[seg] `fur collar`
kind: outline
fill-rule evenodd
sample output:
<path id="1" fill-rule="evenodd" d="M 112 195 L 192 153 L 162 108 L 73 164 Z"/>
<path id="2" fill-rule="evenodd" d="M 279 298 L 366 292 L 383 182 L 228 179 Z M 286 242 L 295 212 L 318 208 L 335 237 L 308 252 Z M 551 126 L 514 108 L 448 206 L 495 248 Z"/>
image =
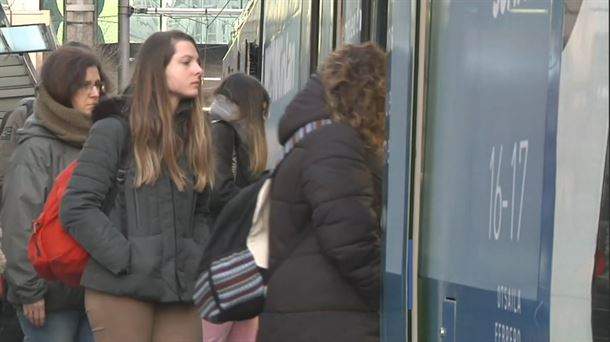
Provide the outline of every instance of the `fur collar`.
<path id="1" fill-rule="evenodd" d="M 95 122 L 104 118 L 112 116 L 119 116 L 127 118 L 129 114 L 129 106 L 131 101 L 131 97 L 127 96 L 116 96 L 106 98 L 100 101 L 94 109 L 92 113 L 92 121 Z"/>

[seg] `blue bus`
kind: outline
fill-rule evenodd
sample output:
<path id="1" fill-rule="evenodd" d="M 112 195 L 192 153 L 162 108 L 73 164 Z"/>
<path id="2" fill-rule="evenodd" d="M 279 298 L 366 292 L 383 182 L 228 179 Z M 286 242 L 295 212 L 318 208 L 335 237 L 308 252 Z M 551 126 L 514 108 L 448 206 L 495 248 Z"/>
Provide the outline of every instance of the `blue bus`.
<path id="1" fill-rule="evenodd" d="M 223 63 L 225 72 L 244 72 L 257 76 L 268 89 L 272 98 L 268 137 L 276 137 L 277 124 L 286 106 L 324 57 L 339 45 L 374 40 L 389 52 L 389 73 L 386 175 L 384 197 L 384 282 L 382 316 L 382 341 L 608 341 L 608 227 L 609 223 L 608 84 L 608 0 L 460 0 L 253 0 L 239 21 L 236 34 Z M 278 142 L 271 140 L 270 163 L 279 156 Z"/>

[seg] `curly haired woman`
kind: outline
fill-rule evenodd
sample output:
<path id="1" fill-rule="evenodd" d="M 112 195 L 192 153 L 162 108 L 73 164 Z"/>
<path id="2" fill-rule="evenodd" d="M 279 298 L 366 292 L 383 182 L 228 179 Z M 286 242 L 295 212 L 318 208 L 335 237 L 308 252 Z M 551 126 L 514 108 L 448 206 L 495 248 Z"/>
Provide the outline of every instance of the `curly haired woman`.
<path id="1" fill-rule="evenodd" d="M 277 268 L 269 281 L 265 310 L 260 317 L 259 340 L 268 342 L 279 341 L 334 341 L 379 341 L 380 251 L 380 191 L 385 122 L 385 100 L 386 54 L 372 42 L 360 45 L 347 45 L 332 53 L 287 108 L 279 126 L 279 136 L 281 144 L 287 144 L 295 132 L 305 125 L 330 119 L 333 124 L 326 124 L 307 135 L 297 143 L 278 168 L 271 191 L 270 237 L 270 268 Z"/>

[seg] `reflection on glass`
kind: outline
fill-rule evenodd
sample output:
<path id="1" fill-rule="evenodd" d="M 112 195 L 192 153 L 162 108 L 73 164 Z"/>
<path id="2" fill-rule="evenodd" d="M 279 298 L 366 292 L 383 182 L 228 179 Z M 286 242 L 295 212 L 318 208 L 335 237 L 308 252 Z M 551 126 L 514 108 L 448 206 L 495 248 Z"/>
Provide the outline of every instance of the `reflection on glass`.
<path id="1" fill-rule="evenodd" d="M 48 44 L 43 35 L 44 25 L 27 25 L 23 26 L 4 27 L 0 28 L 0 32 L 3 36 L 8 48 L 11 53 L 18 53 L 38 51 L 49 50 Z M 6 46 L 4 51 L 0 46 L 0 52 L 6 52 Z"/>
<path id="2" fill-rule="evenodd" d="M 0 38 L 0 54 L 8 52 L 8 51 L 3 41 Z"/>

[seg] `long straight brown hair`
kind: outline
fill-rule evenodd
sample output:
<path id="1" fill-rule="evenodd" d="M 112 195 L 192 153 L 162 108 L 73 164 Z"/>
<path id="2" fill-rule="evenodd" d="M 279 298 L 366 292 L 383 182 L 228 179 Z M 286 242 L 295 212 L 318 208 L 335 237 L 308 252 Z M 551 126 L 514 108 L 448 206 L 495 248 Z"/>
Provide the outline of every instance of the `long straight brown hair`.
<path id="1" fill-rule="evenodd" d="M 248 129 L 248 142 L 249 170 L 254 175 L 260 174 L 266 169 L 267 161 L 267 143 L 265 129 L 265 120 L 268 114 L 270 99 L 268 93 L 261 83 L 254 77 L 241 73 L 234 73 L 224 79 L 215 91 L 215 95 L 223 95 L 233 102 L 239 107 L 241 119 L 245 119 Z"/>
<path id="2" fill-rule="evenodd" d="M 169 172 L 170 177 L 180 191 L 184 190 L 189 183 L 193 183 L 195 190 L 200 191 L 213 182 L 214 172 L 214 163 L 211 145 L 211 132 L 208 121 L 202 109 L 202 96 L 200 88 L 197 98 L 190 99 L 190 114 L 183 127 L 177 127 L 175 120 L 175 114 L 171 106 L 165 70 L 175 52 L 175 44 L 180 41 L 191 42 L 196 48 L 196 44 L 192 37 L 180 31 L 156 32 L 146 40 L 139 50 L 131 85 L 133 98 L 130 113 L 130 121 L 135 160 L 137 167 L 135 185 L 153 184 L 159 179 L 165 166 Z M 184 156 L 194 176 L 194 180 L 188 178 L 183 168 L 179 162 Z"/>

